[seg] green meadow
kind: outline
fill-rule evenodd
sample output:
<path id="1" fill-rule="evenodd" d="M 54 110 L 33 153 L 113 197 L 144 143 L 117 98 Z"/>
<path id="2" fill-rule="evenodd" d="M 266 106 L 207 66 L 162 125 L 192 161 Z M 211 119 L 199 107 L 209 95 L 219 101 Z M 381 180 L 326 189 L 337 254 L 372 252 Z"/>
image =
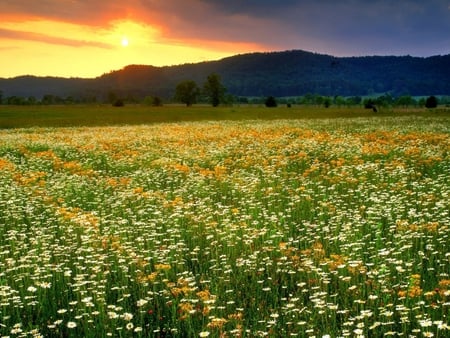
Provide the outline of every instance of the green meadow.
<path id="1" fill-rule="evenodd" d="M 448 110 L 382 110 L 378 113 L 358 108 L 280 107 L 165 107 L 55 106 L 18 107 L 0 106 L 0 337 L 12 337 L 445 337 L 449 335 L 450 275 L 450 115 Z"/>
<path id="2" fill-rule="evenodd" d="M 49 127 L 94 126 L 125 125 L 131 125 L 155 123 L 216 120 L 253 120 L 298 119 L 321 118 L 351 117 L 400 116 L 404 115 L 423 116 L 439 116 L 448 117 L 450 110 L 446 108 L 431 110 L 420 108 L 408 108 L 382 109 L 377 113 L 373 113 L 371 109 L 366 109 L 358 107 L 336 107 L 302 106 L 267 108 L 262 105 L 225 106 L 213 108 L 209 106 L 196 105 L 191 107 L 186 107 L 182 105 L 168 105 L 161 107 L 154 107 L 142 105 L 126 105 L 122 107 L 111 107 L 111 105 L 91 105 L 68 105 L 16 106 L 0 105 L 0 128 L 25 128 L 38 126 Z"/>

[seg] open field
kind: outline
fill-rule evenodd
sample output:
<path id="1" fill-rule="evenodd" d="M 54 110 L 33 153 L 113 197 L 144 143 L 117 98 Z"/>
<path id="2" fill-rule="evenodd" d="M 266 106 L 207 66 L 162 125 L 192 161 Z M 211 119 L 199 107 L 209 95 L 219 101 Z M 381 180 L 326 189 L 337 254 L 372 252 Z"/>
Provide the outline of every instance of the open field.
<path id="1" fill-rule="evenodd" d="M 432 110 L 413 108 L 380 109 L 379 113 L 375 114 L 369 109 L 354 107 L 332 107 L 328 108 L 312 106 L 296 106 L 289 108 L 282 106 L 275 108 L 268 108 L 261 106 L 251 105 L 215 107 L 198 105 L 190 107 L 179 105 L 168 105 L 161 107 L 155 107 L 140 105 L 127 105 L 123 107 L 113 107 L 109 105 L 96 105 L 26 106 L 12 106 L 0 105 L 0 129 L 11 128 L 50 127 L 95 126 L 126 125 L 134 125 L 167 122 L 181 122 L 215 120 L 232 120 L 236 121 L 260 119 L 264 120 L 287 119 L 331 118 L 340 117 L 350 118 L 357 117 L 390 116 L 402 116 L 406 115 L 444 117 L 450 116 L 450 108 L 443 107 L 438 109 Z"/>
<path id="2" fill-rule="evenodd" d="M 346 111 L 347 118 L 299 118 L 285 116 L 299 110 L 280 108 L 274 111 L 285 119 L 265 120 L 265 109 L 220 108 L 237 116 L 226 121 L 204 121 L 168 123 L 130 118 L 132 124 L 101 126 L 108 120 L 113 124 L 126 124 L 119 113 L 81 127 L 82 117 L 70 112 L 60 125 L 74 123 L 73 127 L 54 127 L 56 110 L 43 119 L 44 106 L 34 118 L 42 128 L 25 128 L 27 112 L 17 114 L 8 127 L 5 123 L 6 108 L 0 108 L 1 126 L 0 144 L 0 336 L 21 337 L 311 337 L 365 336 L 444 337 L 449 334 L 450 260 L 449 248 L 450 218 L 450 117 L 444 113 L 417 112 L 373 115 L 363 111 Z M 191 111 L 196 120 L 209 119 L 212 109 L 203 109 L 204 118 L 198 118 L 198 109 L 173 112 L 174 121 L 186 119 L 185 111 Z M 135 116 L 149 113 L 142 108 Z M 252 120 L 240 119 L 250 113 Z M 160 108 L 147 108 L 152 113 Z"/>

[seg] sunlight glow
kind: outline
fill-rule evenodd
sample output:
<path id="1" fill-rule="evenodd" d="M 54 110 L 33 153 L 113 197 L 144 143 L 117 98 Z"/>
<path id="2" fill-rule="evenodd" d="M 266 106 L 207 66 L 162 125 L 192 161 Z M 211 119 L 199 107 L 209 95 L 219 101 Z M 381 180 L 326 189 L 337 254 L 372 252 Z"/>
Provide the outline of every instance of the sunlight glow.
<path id="1" fill-rule="evenodd" d="M 49 20 L 35 20 L 31 19 L 22 22 L 12 21 L 6 21 L 0 22 L 0 54 L 0 64 L 6 64 L 15 59 L 13 67 L 4 67 L 0 69 L 0 77 L 10 77 L 24 75 L 76 77 L 96 77 L 112 70 L 118 70 L 130 64 L 144 64 L 156 66 L 167 66 L 190 62 L 194 62 L 214 60 L 244 51 L 255 50 L 254 46 L 214 42 L 207 44 L 202 41 L 191 40 L 181 41 L 175 41 L 165 38 L 157 27 L 128 20 L 115 20 L 102 27 L 92 27 Z M 23 57 L 31 54 L 32 58 Z"/>

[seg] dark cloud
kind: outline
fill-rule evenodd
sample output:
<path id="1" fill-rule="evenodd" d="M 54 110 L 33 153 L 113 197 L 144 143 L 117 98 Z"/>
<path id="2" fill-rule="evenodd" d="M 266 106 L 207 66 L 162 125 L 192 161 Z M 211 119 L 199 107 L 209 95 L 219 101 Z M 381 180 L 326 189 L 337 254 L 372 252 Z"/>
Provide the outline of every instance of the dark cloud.
<path id="1" fill-rule="evenodd" d="M 272 23 L 272 27 L 264 31 L 261 27 L 255 28 L 255 32 L 263 31 L 259 36 L 259 40 L 275 47 L 285 48 L 308 47 L 339 54 L 383 54 L 387 53 L 400 54 L 419 54 L 450 53 L 450 0 L 400 0 L 396 1 L 382 0 L 342 0 L 338 1 L 324 0 L 311 1 L 303 0 L 295 0 L 279 2 L 273 1 L 259 1 L 255 0 L 245 1 L 233 0 L 227 1 L 211 0 L 214 4 L 224 12 L 234 15 L 238 13 L 247 15 L 251 18 L 255 17 L 269 19 Z M 258 39 L 258 34 L 248 33 L 252 39 Z"/>
<path id="2" fill-rule="evenodd" d="M 108 25 L 111 21 L 119 19 L 132 19 L 160 28 L 162 39 L 173 42 L 230 42 L 252 43 L 266 50 L 277 49 L 303 49 L 337 55 L 398 54 L 429 55 L 450 53 L 450 0 L 339 0 L 286 0 L 282 1 L 264 0 L 131 0 L 124 1 L 120 0 L 44 0 L 40 1 L 22 0 L 7 1 L 0 1 L 0 22 L 3 15 L 29 15 L 91 25 Z"/>

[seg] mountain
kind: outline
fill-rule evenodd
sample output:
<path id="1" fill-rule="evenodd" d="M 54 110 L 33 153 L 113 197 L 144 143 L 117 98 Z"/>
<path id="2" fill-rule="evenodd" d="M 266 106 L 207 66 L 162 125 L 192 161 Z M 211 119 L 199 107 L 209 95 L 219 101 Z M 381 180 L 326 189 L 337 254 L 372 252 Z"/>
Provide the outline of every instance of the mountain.
<path id="1" fill-rule="evenodd" d="M 111 95 L 139 99 L 149 95 L 167 98 L 173 97 L 176 85 L 183 80 L 195 80 L 201 87 L 210 73 L 220 74 L 223 83 L 230 94 L 238 96 L 301 96 L 309 93 L 323 95 L 360 96 L 376 93 L 389 93 L 394 96 L 403 95 L 450 95 L 450 55 L 426 57 L 391 56 L 337 57 L 297 50 L 279 52 L 243 54 L 225 58 L 220 60 L 173 66 L 158 67 L 143 65 L 131 65 L 119 70 L 108 73 L 93 79 L 22 76 L 8 79 L 0 79 L 0 89 L 3 93 L 3 97 L 14 96 L 42 98 L 46 94 L 62 97 L 70 96 L 76 99 L 96 99 L 101 102 Z"/>

